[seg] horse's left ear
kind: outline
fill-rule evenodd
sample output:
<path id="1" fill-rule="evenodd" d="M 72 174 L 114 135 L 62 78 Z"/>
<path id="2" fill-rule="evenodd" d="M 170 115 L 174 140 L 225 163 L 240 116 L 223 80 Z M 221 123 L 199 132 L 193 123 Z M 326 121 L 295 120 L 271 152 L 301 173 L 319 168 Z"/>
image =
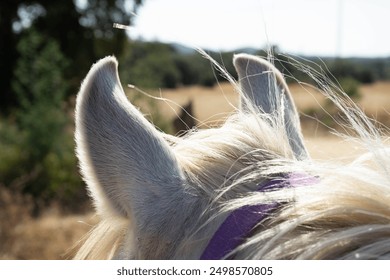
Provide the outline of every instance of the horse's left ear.
<path id="1" fill-rule="evenodd" d="M 97 207 L 98 212 L 104 215 L 117 215 L 135 219 L 135 223 L 152 223 L 146 220 L 147 214 L 153 207 L 155 214 L 155 220 L 162 220 L 160 208 L 166 207 L 176 200 L 184 200 L 182 185 L 184 181 L 184 176 L 173 151 L 161 135 L 127 99 L 124 92 L 119 79 L 116 59 L 112 57 L 107 57 L 94 64 L 83 83 L 77 98 L 76 113 L 76 134 L 77 154 L 79 158 L 82 173 Z"/>
<path id="2" fill-rule="evenodd" d="M 233 61 L 237 72 L 242 93 L 240 104 L 241 111 L 248 112 L 252 109 L 258 110 L 262 113 L 273 115 L 279 115 L 281 109 L 284 116 L 284 125 L 289 139 L 289 143 L 297 159 L 302 160 L 310 157 L 304 145 L 303 137 L 301 131 L 299 116 L 286 83 L 282 75 L 272 64 L 265 60 L 255 56 L 244 54 L 234 55 Z"/>

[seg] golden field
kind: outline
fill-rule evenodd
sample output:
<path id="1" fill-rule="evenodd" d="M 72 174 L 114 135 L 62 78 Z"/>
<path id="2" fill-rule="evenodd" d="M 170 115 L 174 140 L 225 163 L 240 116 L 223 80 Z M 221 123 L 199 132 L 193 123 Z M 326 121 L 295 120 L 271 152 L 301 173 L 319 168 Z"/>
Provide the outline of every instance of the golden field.
<path id="1" fill-rule="evenodd" d="M 187 87 L 178 89 L 163 89 L 153 95 L 163 98 L 156 101 L 159 109 L 164 117 L 170 120 L 175 119 L 180 114 L 181 108 L 192 101 L 193 112 L 193 116 L 200 128 L 205 128 L 219 124 L 231 114 L 238 105 L 238 95 L 233 87 L 228 83 L 222 83 L 211 88 L 206 88 L 198 86 Z M 290 89 L 297 107 L 301 115 L 303 133 L 309 150 L 314 159 L 335 159 L 339 158 L 345 160 L 345 157 L 356 155 L 359 151 L 359 147 L 351 147 L 351 144 L 337 137 L 330 133 L 328 128 L 322 124 L 323 119 L 316 119 L 311 116 L 306 116 L 307 112 L 319 112 L 319 116 L 326 108 L 328 103 L 324 96 L 317 90 L 310 87 L 297 84 L 291 84 Z M 377 83 L 366 85 L 362 85 L 359 90 L 361 95 L 357 103 L 368 116 L 388 126 L 390 125 L 390 82 L 377 82 Z M 131 99 L 132 90 L 128 90 L 128 95 Z M 146 114 L 152 114 L 154 113 L 144 109 Z"/>
<path id="2" fill-rule="evenodd" d="M 9 223 L 10 226 L 6 244 L 0 244 L 0 259 L 66 259 L 72 257 L 72 250 L 70 250 L 83 235 L 90 230 L 97 220 L 93 214 L 64 216 L 52 209 L 38 219 L 28 218 Z M 180 113 L 181 107 L 192 101 L 193 109 L 193 114 L 200 128 L 205 128 L 218 124 L 231 113 L 238 104 L 237 94 L 229 84 L 223 83 L 212 88 L 204 88 L 196 86 L 171 90 L 164 89 L 160 91 L 161 97 L 171 101 L 156 101 L 162 117 L 172 120 Z M 308 148 L 313 158 L 317 160 L 325 160 L 348 161 L 360 153 L 360 147 L 348 142 L 333 135 L 319 122 L 303 115 L 310 111 L 317 111 L 326 106 L 326 100 L 318 91 L 295 84 L 290 87 L 298 109 L 302 113 L 303 125 L 303 131 Z M 379 82 L 369 85 L 364 85 L 360 87 L 361 97 L 357 104 L 369 115 L 388 125 L 388 113 L 390 109 L 390 82 Z M 15 212 L 15 218 L 19 210 L 15 208 L 11 213 Z M 12 207 L 13 202 L 10 197 L 9 206 Z M 146 109 L 142 109 L 146 114 L 151 113 Z M 133 93 L 129 90 L 130 99 Z M 0 217 L 3 218 L 12 219 L 12 217 Z M 19 206 L 23 206 L 23 200 Z"/>
<path id="3" fill-rule="evenodd" d="M 163 89 L 153 94 L 156 96 L 165 100 L 155 100 L 164 118 L 171 119 L 175 118 L 180 112 L 181 108 L 191 101 L 193 106 L 193 114 L 197 121 L 200 128 L 206 128 L 221 122 L 227 116 L 234 111 L 234 108 L 238 106 L 238 96 L 234 88 L 228 83 L 222 83 L 213 87 L 208 88 L 197 86 L 185 87 L 177 89 Z M 382 118 L 388 114 L 390 107 L 390 82 L 377 82 L 373 84 L 360 86 L 361 97 L 357 100 L 357 104 L 365 111 L 367 115 L 383 121 L 387 120 Z M 303 113 L 309 110 L 317 110 L 326 105 L 326 101 L 323 95 L 317 90 L 311 87 L 297 84 L 293 84 L 289 86 L 299 112 Z M 129 89 L 127 93 L 130 99 L 134 91 Z M 145 110 L 147 114 L 154 114 Z"/>

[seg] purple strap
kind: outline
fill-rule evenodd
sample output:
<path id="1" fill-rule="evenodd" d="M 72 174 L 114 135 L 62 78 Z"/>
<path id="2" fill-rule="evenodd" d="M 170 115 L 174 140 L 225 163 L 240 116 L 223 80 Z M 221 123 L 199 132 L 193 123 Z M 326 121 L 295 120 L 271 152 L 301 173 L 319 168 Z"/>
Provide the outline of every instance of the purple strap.
<path id="1" fill-rule="evenodd" d="M 255 205 L 245 206 L 232 212 L 216 231 L 200 258 L 202 260 L 214 260 L 223 259 L 231 252 L 241 244 L 245 238 L 247 238 L 255 226 L 265 219 L 273 211 L 279 206 L 279 203 L 275 203 Z M 257 191 L 261 192 L 271 190 L 290 187 L 303 186 L 316 183 L 319 179 L 303 174 L 293 173 L 284 178 L 280 178 L 271 180 L 260 185 Z"/>

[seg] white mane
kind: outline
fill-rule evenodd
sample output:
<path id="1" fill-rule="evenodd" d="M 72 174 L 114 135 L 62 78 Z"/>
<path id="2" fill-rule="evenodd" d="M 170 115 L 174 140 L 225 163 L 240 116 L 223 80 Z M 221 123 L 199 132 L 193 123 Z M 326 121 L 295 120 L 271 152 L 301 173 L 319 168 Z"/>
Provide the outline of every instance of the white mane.
<path id="1" fill-rule="evenodd" d="M 104 58 L 92 67 L 78 94 L 76 112 L 76 141 L 81 170 L 102 221 L 86 237 L 76 257 L 84 259 L 119 258 L 148 259 L 197 259 L 218 227 L 232 211 L 243 206 L 280 201 L 283 206 L 258 225 L 251 236 L 234 251 L 232 256 L 239 259 L 323 259 L 390 258 L 390 182 L 389 177 L 390 157 L 380 134 L 360 110 L 343 95 L 335 95 L 326 82 L 322 83 L 327 95 L 345 114 L 349 124 L 359 136 L 352 139 L 362 142 L 368 150 L 366 155 L 347 165 L 314 162 L 310 157 L 303 143 L 298 115 L 283 76 L 273 65 L 257 57 L 246 55 L 236 55 L 234 61 L 239 77 L 238 84 L 224 72 L 240 93 L 241 105 L 222 127 L 188 133 L 184 138 L 168 136 L 157 131 L 125 97 L 118 77 L 116 60 L 111 57 Z M 259 183 L 292 171 L 320 178 L 319 182 L 312 186 L 281 190 L 263 193 L 254 191 Z M 319 73 L 308 71 L 317 81 L 322 77 Z"/>

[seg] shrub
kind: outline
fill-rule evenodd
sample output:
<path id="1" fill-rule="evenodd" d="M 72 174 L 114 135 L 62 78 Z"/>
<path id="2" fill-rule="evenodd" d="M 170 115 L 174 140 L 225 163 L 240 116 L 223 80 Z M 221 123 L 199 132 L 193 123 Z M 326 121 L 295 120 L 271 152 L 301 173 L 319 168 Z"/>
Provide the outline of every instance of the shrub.
<path id="1" fill-rule="evenodd" d="M 174 52 L 168 45 L 153 42 L 149 43 L 135 42 L 130 45 L 121 59 L 121 65 L 120 72 L 127 82 L 137 85 L 138 87 L 150 89 L 155 88 L 173 88 L 177 86 L 180 80 L 180 74 L 174 63 L 173 56 Z"/>
<path id="2" fill-rule="evenodd" d="M 344 78 L 342 78 L 339 82 L 342 90 L 350 97 L 354 99 L 356 99 L 360 98 L 360 90 L 359 92 L 360 83 L 356 80 L 352 78 L 348 77 Z"/>

